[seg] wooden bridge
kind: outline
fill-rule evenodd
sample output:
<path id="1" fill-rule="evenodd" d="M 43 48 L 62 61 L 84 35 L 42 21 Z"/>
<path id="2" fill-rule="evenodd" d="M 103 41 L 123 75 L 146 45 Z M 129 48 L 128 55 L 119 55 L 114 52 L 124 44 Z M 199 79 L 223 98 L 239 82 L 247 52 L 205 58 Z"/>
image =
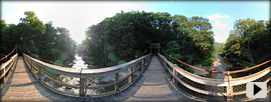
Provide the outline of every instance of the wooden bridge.
<path id="1" fill-rule="evenodd" d="M 238 78 L 233 78 L 229 75 L 232 73 L 239 73 L 244 71 L 222 72 L 210 71 L 202 69 L 197 70 L 206 71 L 212 73 L 225 73 L 228 75 L 223 79 L 214 79 L 196 75 L 186 71 L 174 64 L 170 62 L 162 54 L 149 54 L 123 64 L 105 68 L 95 69 L 79 69 L 56 66 L 39 60 L 32 57 L 27 54 L 23 53 L 23 56 L 19 56 L 13 49 L 13 55 L 6 62 L 1 65 L 1 86 L 0 101 L 248 101 L 253 100 L 266 101 L 270 101 L 270 94 L 267 98 L 261 99 L 246 98 L 246 83 L 254 81 L 257 82 L 266 82 L 268 87 L 268 93 L 270 91 L 271 67 L 264 68 L 258 72 L 250 75 Z M 258 67 L 270 62 L 270 60 L 252 68 L 251 69 Z M 189 67 L 197 69 L 197 67 L 191 66 Z M 180 61 L 181 63 L 186 64 L 186 63 Z"/>

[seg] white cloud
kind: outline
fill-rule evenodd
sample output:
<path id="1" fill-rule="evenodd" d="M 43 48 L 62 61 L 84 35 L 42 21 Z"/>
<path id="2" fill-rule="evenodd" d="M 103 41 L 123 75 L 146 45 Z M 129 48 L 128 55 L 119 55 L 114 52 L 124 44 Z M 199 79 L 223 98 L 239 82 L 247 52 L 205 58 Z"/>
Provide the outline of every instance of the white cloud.
<path id="1" fill-rule="evenodd" d="M 209 20 L 215 20 L 213 21 L 226 18 L 230 18 L 230 16 L 226 15 L 221 15 L 217 13 L 218 14 L 210 15 L 212 16 L 206 15 Z"/>
<path id="2" fill-rule="evenodd" d="M 214 23 L 214 27 L 216 27 L 218 29 L 226 29 L 228 25 L 227 23 L 222 23 L 219 21 L 215 21 Z"/>
<path id="3" fill-rule="evenodd" d="M 207 18 L 212 22 L 214 22 L 213 25 L 215 28 L 220 29 L 226 29 L 228 27 L 228 23 L 224 23 L 223 20 L 226 19 L 230 18 L 230 16 L 226 15 L 221 15 L 217 13 L 218 14 L 210 15 L 206 15 Z"/>
<path id="4" fill-rule="evenodd" d="M 225 42 L 229 34 L 231 28 L 232 28 L 229 23 L 229 18 L 232 18 L 228 15 L 222 15 L 218 13 L 217 14 L 209 15 L 205 15 L 210 21 L 213 27 L 213 31 L 215 36 L 214 37 L 215 41 L 218 42 Z"/>

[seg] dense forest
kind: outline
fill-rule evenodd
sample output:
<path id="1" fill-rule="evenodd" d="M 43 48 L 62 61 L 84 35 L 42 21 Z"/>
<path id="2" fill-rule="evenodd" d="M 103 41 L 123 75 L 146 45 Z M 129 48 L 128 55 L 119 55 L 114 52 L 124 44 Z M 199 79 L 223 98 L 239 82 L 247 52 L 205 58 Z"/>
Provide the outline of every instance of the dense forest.
<path id="1" fill-rule="evenodd" d="M 106 18 L 101 22 L 95 25 L 90 26 L 86 32 L 86 38 L 81 45 L 83 50 L 82 52 L 82 56 L 88 56 L 90 60 L 88 63 L 102 67 L 114 65 L 123 63 L 139 57 L 148 53 L 149 53 L 149 47 L 148 49 L 150 43 L 160 43 L 161 46 L 167 53 L 180 60 L 182 60 L 190 64 L 195 65 L 200 64 L 204 66 L 209 66 L 212 64 L 213 60 L 212 54 L 214 50 L 213 44 L 214 44 L 213 32 L 211 31 L 212 27 L 208 19 L 200 17 L 194 17 L 188 18 L 182 15 L 176 15 L 172 16 L 168 13 L 164 12 L 160 13 L 131 11 L 129 12 L 122 12 L 118 13 L 112 17 Z M 176 63 L 175 61 L 171 59 L 172 62 Z M 188 70 L 192 72 L 192 70 L 186 69 Z M 183 65 L 177 63 L 181 66 Z"/>
<path id="2" fill-rule="evenodd" d="M 0 52 L 1 50 L 0 55 L 1 59 L 3 57 L 11 51 L 16 45 L 16 44 L 20 44 L 26 47 L 32 54 L 30 55 L 39 59 L 46 59 L 47 61 L 60 66 L 71 66 L 71 64 L 74 59 L 76 46 L 75 43 L 70 37 L 69 31 L 65 28 L 59 27 L 54 27 L 52 26 L 52 22 L 49 22 L 45 24 L 43 24 L 43 22 L 38 19 L 34 12 L 28 11 L 24 13 L 26 17 L 25 18 L 21 18 L 19 23 L 17 25 L 15 24 L 6 24 L 4 20 L 1 20 L 1 25 Z M 25 53 L 30 53 L 25 51 L 24 49 Z"/>
<path id="3" fill-rule="evenodd" d="M 105 67 L 124 63 L 149 53 L 149 47 L 150 43 L 160 43 L 162 48 L 160 52 L 168 58 L 172 62 L 177 64 L 188 71 L 193 72 L 193 70 L 169 58 L 166 53 L 175 58 L 192 65 L 198 65 L 207 66 L 204 68 L 210 68 L 217 54 L 219 54 L 232 63 L 237 66 L 233 70 L 247 68 L 263 62 L 271 58 L 271 27 L 270 20 L 266 21 L 261 20 L 257 21 L 251 18 L 236 20 L 234 27 L 225 43 L 218 43 L 214 42 L 212 27 L 208 19 L 196 16 L 189 18 L 182 15 L 177 15 L 171 16 L 168 12 L 157 13 L 140 11 L 121 12 L 116 14 L 112 17 L 105 18 L 103 21 L 95 25 L 90 26 L 85 33 L 87 38 L 80 44 L 76 45 L 74 41 L 70 37 L 69 31 L 65 28 L 53 26 L 52 21 L 45 24 L 36 17 L 34 12 L 27 11 L 25 14 L 26 18 L 21 18 L 19 24 L 6 24 L 4 20 L 1 20 L 0 57 L 2 58 L 14 48 L 17 43 L 23 45 L 32 52 L 31 56 L 48 60 L 50 62 L 56 65 L 65 66 L 71 66 L 75 53 L 78 52 L 80 56 L 82 56 L 87 63 L 99 67 Z"/>
<path id="4" fill-rule="evenodd" d="M 237 66 L 235 69 L 231 69 L 229 70 L 234 70 L 247 68 L 264 62 L 268 60 L 270 60 L 271 56 L 271 29 L 270 20 L 266 21 L 261 20 L 257 21 L 253 19 L 248 18 L 246 19 L 242 19 L 236 20 L 236 21 L 234 25 L 234 30 L 231 31 L 229 36 L 225 44 L 224 44 L 220 47 L 219 52 L 225 58 L 229 61 Z"/>

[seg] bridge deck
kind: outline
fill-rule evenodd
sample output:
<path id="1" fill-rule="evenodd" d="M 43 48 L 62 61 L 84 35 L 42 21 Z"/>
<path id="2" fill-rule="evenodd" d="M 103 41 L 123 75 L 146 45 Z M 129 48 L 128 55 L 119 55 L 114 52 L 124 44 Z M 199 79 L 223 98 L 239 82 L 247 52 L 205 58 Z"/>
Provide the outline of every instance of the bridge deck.
<path id="1" fill-rule="evenodd" d="M 135 92 L 135 94 L 127 100 L 130 101 L 143 101 L 141 100 L 148 101 L 175 101 L 186 100 L 185 97 L 184 97 L 177 93 L 177 92 L 172 86 L 168 80 L 167 80 L 165 75 L 166 75 L 163 70 L 160 62 L 157 56 L 154 56 L 152 59 L 150 64 L 148 68 L 139 81 L 140 82 L 137 82 L 133 88 L 136 87 L 135 90 L 130 92 Z M 137 89 L 139 90 L 136 90 Z"/>
<path id="2" fill-rule="evenodd" d="M 137 82 L 130 86 L 131 87 L 127 89 L 120 93 L 116 95 L 111 95 L 113 96 L 105 97 L 100 99 L 96 99 L 94 100 L 101 101 L 110 101 L 114 100 L 115 101 L 182 101 L 184 102 L 188 101 L 192 101 L 178 93 L 177 92 L 177 91 L 170 83 L 166 78 L 166 75 L 163 70 L 160 62 L 157 56 L 153 56 L 149 66 L 139 79 L 138 78 Z"/>
<path id="3" fill-rule="evenodd" d="M 155 55 L 151 61 L 150 65 L 147 69 L 135 84 L 134 84 L 129 88 L 118 94 L 100 98 L 89 98 L 84 101 L 188 101 L 188 99 L 181 95 L 177 93 L 177 92 L 172 86 L 166 78 L 165 74 L 162 69 L 159 59 Z M 17 65 L 15 71 L 12 75 L 9 80 L 1 91 L 1 101 L 79 101 L 78 98 L 69 97 L 60 95 L 48 89 L 41 84 L 31 73 L 27 68 L 24 63 L 22 57 L 19 57 Z"/>
<path id="4" fill-rule="evenodd" d="M 77 101 L 73 99 L 75 98 L 70 98 L 65 96 L 59 95 L 54 92 L 51 91 L 42 85 L 32 74 L 27 68 L 24 63 L 22 57 L 18 57 L 18 61 L 16 65 L 16 68 L 9 80 L 7 82 L 5 86 L 1 91 L 1 99 L 0 101 L 48 101 L 52 100 L 67 101 Z"/>

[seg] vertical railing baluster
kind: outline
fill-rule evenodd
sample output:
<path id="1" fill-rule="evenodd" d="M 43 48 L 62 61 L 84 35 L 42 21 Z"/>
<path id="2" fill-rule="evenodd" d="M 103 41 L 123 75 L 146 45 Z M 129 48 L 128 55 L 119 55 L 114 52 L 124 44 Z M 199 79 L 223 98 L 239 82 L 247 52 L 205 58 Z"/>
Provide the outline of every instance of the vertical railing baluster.
<path id="1" fill-rule="evenodd" d="M 228 70 L 228 75 L 224 77 L 224 82 L 228 83 L 227 87 L 226 85 L 227 100 L 228 101 L 233 101 L 233 87 L 230 83 L 230 81 L 232 78 Z"/>
<path id="2" fill-rule="evenodd" d="M 42 72 L 42 69 L 37 63 L 36 66 L 37 64 L 36 68 L 37 67 L 39 71 L 38 72 L 38 76 L 41 80 L 42 73 L 41 75 Z"/>
<path id="3" fill-rule="evenodd" d="M 119 74 L 117 73 L 115 73 L 115 83 L 116 81 L 115 86 L 115 91 L 118 91 L 119 89 L 119 83 L 118 82 L 119 78 Z"/>
<path id="4" fill-rule="evenodd" d="M 141 74 L 144 70 L 144 58 L 141 62 Z"/>
<path id="5" fill-rule="evenodd" d="M 132 66 L 128 68 L 129 77 L 128 78 L 128 83 L 131 83 L 133 79 L 133 75 Z"/>
<path id="6" fill-rule="evenodd" d="M 86 90 L 85 92 L 86 86 L 85 88 L 86 84 L 86 78 L 80 78 L 80 88 L 79 92 L 80 96 L 85 96 L 86 94 Z"/>
<path id="7" fill-rule="evenodd" d="M 40 76 L 42 77 L 44 73 L 44 68 L 40 65 L 39 64 L 40 72 Z"/>
<path id="8" fill-rule="evenodd" d="M 27 58 L 29 62 L 30 60 L 30 68 L 33 72 L 33 61 L 28 58 Z"/>
<path id="9" fill-rule="evenodd" d="M 176 78 L 175 80 L 176 72 L 176 71 L 173 67 L 173 70 L 172 75 L 173 73 L 172 77 L 173 76 L 172 80 L 173 84 L 176 84 Z"/>
<path id="10" fill-rule="evenodd" d="M 3 71 L 4 75 L 4 80 L 3 80 L 5 83 L 6 77 L 5 79 L 6 73 L 6 67 L 2 69 L 5 69 L 3 70 L 4 72 Z"/>

